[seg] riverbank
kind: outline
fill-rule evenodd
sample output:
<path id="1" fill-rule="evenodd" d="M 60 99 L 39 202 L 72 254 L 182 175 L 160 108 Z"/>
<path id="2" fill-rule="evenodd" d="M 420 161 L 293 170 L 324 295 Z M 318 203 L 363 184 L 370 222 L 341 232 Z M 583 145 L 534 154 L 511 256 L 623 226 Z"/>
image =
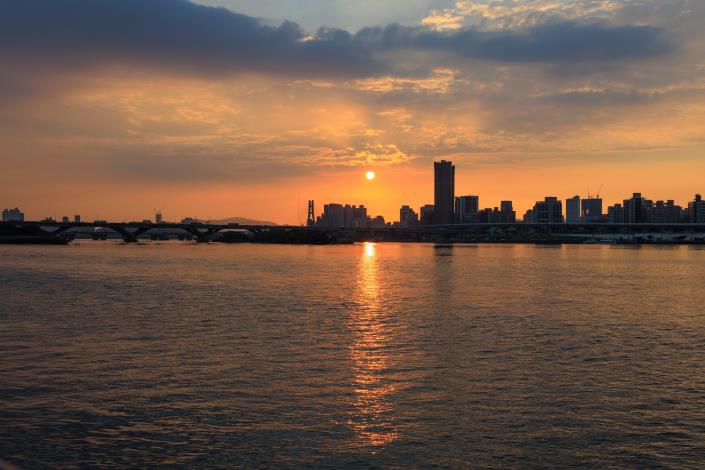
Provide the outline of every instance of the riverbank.
<path id="1" fill-rule="evenodd" d="M 18 227 L 6 224 L 0 225 L 0 244 L 27 245 L 65 245 L 69 242 L 64 238 L 52 235 L 37 227 Z"/>

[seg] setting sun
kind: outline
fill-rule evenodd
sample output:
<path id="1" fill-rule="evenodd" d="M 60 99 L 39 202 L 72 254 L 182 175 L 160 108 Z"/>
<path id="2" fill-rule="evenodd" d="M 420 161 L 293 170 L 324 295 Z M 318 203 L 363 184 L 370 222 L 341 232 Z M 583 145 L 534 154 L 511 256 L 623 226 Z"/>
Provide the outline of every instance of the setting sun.
<path id="1" fill-rule="evenodd" d="M 376 175 L 374 171 L 368 171 L 366 174 L 366 178 L 369 180 L 374 180 Z"/>

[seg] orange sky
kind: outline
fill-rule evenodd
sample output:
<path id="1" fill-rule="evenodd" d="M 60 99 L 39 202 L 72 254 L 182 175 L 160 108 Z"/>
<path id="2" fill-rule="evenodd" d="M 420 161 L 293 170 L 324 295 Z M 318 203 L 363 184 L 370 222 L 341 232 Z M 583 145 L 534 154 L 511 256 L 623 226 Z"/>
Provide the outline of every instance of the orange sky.
<path id="1" fill-rule="evenodd" d="M 394 34 L 406 41 L 402 47 L 381 42 L 374 31 L 311 34 L 285 25 L 271 27 L 251 17 L 216 10 L 233 31 L 206 28 L 198 39 L 155 17 L 144 35 L 131 24 L 112 24 L 114 15 L 86 12 L 90 23 L 104 22 L 105 35 L 93 37 L 101 28 L 83 29 L 79 13 L 56 19 L 74 27 L 42 30 L 50 40 L 36 44 L 20 3 L 1 7 L 6 23 L 0 39 L 16 46 L 0 48 L 0 59 L 11 66 L 0 69 L 0 206 L 21 208 L 33 219 L 80 214 L 86 219 L 142 220 L 160 208 L 169 221 L 191 216 L 207 219 L 241 216 L 287 224 L 305 221 L 307 199 L 314 199 L 319 213 L 326 202 L 365 204 L 371 213 L 396 221 L 400 206 L 433 203 L 433 160 L 448 159 L 456 163 L 456 195 L 479 194 L 481 207 L 495 207 L 504 199 L 513 200 L 519 216 L 539 198 L 594 194 L 601 188 L 606 203 L 620 202 L 638 190 L 650 199 L 674 199 L 683 206 L 698 192 L 705 192 L 705 64 L 701 53 L 705 37 L 699 25 L 705 18 L 705 5 L 675 1 L 669 10 L 658 1 L 592 2 L 581 0 L 562 4 L 541 0 L 517 1 L 511 9 L 491 2 L 445 2 L 446 8 L 423 12 L 427 2 L 417 1 Z M 213 17 L 207 7 L 163 0 L 154 8 L 185 9 L 184 18 Z M 105 5 L 137 15 L 143 3 L 114 1 Z M 366 2 L 359 5 L 355 22 L 368 18 Z M 197 49 L 208 40 L 231 50 Z M 370 183 L 363 173 L 374 169 L 378 177 Z M 123 30 L 138 39 L 131 40 L 113 32 Z M 399 14 L 392 3 L 385 15 Z"/>

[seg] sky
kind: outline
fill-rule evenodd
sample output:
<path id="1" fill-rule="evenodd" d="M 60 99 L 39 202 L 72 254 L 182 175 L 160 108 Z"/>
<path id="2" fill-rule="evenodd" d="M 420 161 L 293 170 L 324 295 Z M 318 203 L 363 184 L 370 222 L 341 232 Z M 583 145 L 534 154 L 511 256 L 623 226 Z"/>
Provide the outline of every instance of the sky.
<path id="1" fill-rule="evenodd" d="M 705 2 L 699 0 L 167 0 L 0 0 L 0 207 L 21 207 L 30 219 L 79 214 L 85 219 L 142 220 L 161 210 L 168 221 L 188 216 L 209 219 L 241 216 L 289 224 L 305 222 L 307 200 L 315 199 L 318 213 L 326 202 L 365 204 L 371 214 L 397 221 L 401 204 L 417 207 L 433 202 L 433 160 L 447 159 L 456 163 L 456 195 L 478 194 L 481 207 L 498 207 L 500 200 L 512 199 L 519 215 L 544 196 L 601 195 L 609 205 L 640 191 L 650 199 L 674 199 L 683 206 L 705 187 Z M 372 182 L 364 177 L 369 169 L 378 175 Z"/>

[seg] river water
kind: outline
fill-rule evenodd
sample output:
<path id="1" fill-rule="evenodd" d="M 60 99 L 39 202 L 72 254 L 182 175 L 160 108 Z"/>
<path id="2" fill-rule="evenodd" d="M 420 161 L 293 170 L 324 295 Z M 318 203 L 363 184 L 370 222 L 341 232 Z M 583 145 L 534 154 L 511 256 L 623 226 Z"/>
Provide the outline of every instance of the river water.
<path id="1" fill-rule="evenodd" d="M 59 247 L 0 246 L 0 458 L 25 468 L 184 466 L 194 468 L 233 467 L 291 467 L 656 468 L 702 468 L 705 461 L 705 249 L 690 247 L 480 245 L 366 244 L 341 246 L 195 245 L 172 242 L 132 245 L 90 241 Z"/>

